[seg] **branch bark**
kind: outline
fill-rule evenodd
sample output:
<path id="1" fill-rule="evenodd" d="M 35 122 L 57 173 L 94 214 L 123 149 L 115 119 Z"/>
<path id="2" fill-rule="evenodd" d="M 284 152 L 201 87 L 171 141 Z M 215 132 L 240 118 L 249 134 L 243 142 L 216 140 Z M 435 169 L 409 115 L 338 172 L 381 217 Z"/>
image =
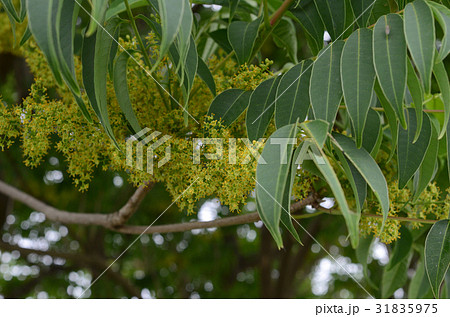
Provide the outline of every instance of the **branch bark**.
<path id="1" fill-rule="evenodd" d="M 120 210 L 110 214 L 90 213 L 76 213 L 57 209 L 48 205 L 41 201 L 0 180 L 0 192 L 20 202 L 37 211 L 44 213 L 49 220 L 69 224 L 92 225 L 102 226 L 111 230 L 127 234 L 146 234 L 176 232 L 181 232 L 196 229 L 230 226 L 254 222 L 261 220 L 257 212 L 256 212 L 203 222 L 192 222 L 152 226 L 129 226 L 124 224 L 135 212 L 145 196 L 155 184 L 151 183 L 144 187 L 140 187 Z M 295 212 L 300 210 L 309 205 L 317 206 L 320 201 L 320 197 L 315 193 L 311 193 L 308 197 L 291 205 L 291 212 Z"/>

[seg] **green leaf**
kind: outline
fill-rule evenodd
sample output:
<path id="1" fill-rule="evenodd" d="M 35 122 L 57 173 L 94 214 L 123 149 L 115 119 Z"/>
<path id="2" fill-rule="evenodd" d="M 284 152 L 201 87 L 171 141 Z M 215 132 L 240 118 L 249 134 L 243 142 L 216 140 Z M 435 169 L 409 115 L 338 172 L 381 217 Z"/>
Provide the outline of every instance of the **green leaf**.
<path id="1" fill-rule="evenodd" d="M 407 279 L 407 272 L 412 256 L 411 248 L 412 246 L 412 238 L 410 232 L 406 227 L 402 226 L 401 229 L 401 238 L 396 243 L 388 265 L 386 265 L 383 271 L 381 294 L 382 294 L 382 298 L 389 298 L 395 291 L 406 283 Z"/>
<path id="2" fill-rule="evenodd" d="M 428 278 L 426 274 L 424 260 L 422 256 L 418 262 L 415 274 L 411 280 L 408 291 L 408 299 L 419 299 L 428 298 L 432 297 L 432 294 Z"/>
<path id="3" fill-rule="evenodd" d="M 275 105 L 275 123 L 278 128 L 298 121 L 302 123 L 305 119 L 309 109 L 310 103 L 309 89 L 312 66 L 312 60 L 304 60 L 299 64 L 291 68 L 281 79 L 277 89 L 277 95 Z"/>
<path id="4" fill-rule="evenodd" d="M 434 173 L 435 166 L 437 158 L 439 145 L 438 138 L 438 129 L 432 121 L 431 128 L 431 132 L 432 132 L 429 145 L 422 164 L 418 170 L 415 175 L 415 180 L 417 180 L 417 184 L 414 188 L 413 202 L 417 201 L 420 195 L 426 188 L 433 177 Z M 429 117 L 427 113 L 426 116 Z"/>
<path id="5" fill-rule="evenodd" d="M 294 16 L 298 21 L 309 37 L 308 42 L 314 55 L 316 55 L 322 48 L 324 43 L 323 38 L 325 28 L 315 5 L 314 0 L 301 0 L 296 6 L 292 6 L 289 10 Z"/>
<path id="6" fill-rule="evenodd" d="M 112 2 L 106 12 L 105 21 L 106 21 L 115 16 L 126 11 L 126 6 L 124 1 L 122 0 L 117 0 Z M 148 0 L 128 0 L 129 5 L 131 9 L 139 8 L 140 7 L 147 6 L 148 4 Z"/>
<path id="7" fill-rule="evenodd" d="M 360 215 L 350 210 L 347 203 L 346 197 L 338 178 L 331 165 L 328 159 L 321 148 L 318 146 L 320 145 L 315 138 L 312 138 L 315 143 L 311 145 L 311 150 L 308 152 L 319 170 L 325 178 L 333 193 L 341 211 L 347 226 L 350 236 L 351 243 L 354 249 L 358 246 L 359 236 L 359 223 Z"/>
<path id="8" fill-rule="evenodd" d="M 357 147 L 361 147 L 362 143 L 362 137 L 367 116 L 367 113 L 370 107 L 373 95 L 373 89 L 375 78 L 375 71 L 373 65 L 372 42 L 372 31 L 363 27 L 354 32 L 347 40 L 343 49 L 341 61 L 341 72 L 342 88 L 347 110 L 352 121 L 355 134 Z"/>
<path id="9" fill-rule="evenodd" d="M 106 11 L 108 7 L 108 0 L 96 0 L 91 2 L 92 4 L 91 17 L 88 29 L 85 36 L 90 36 L 94 34 L 96 30 L 98 25 L 102 26 L 105 20 Z"/>
<path id="10" fill-rule="evenodd" d="M 27 42 L 32 35 L 31 31 L 30 30 L 29 26 L 28 25 L 20 41 L 19 45 L 22 46 Z"/>
<path id="11" fill-rule="evenodd" d="M 230 43 L 228 39 L 228 33 L 226 29 L 220 29 L 209 33 L 210 37 L 228 54 L 233 50 L 233 48 Z"/>
<path id="12" fill-rule="evenodd" d="M 444 65 L 442 61 L 441 61 L 434 64 L 433 72 L 442 94 L 442 98 L 444 105 L 444 122 L 441 128 L 441 131 L 439 135 L 439 140 L 444 136 L 450 117 L 450 85 L 448 75 Z"/>
<path id="13" fill-rule="evenodd" d="M 248 62 L 251 57 L 258 32 L 259 26 L 261 22 L 261 18 L 258 18 L 251 22 L 237 21 L 231 23 L 228 28 L 228 38 L 231 45 L 235 52 L 238 62 L 240 65 Z"/>
<path id="14" fill-rule="evenodd" d="M 435 19 L 437 20 L 443 31 L 443 37 L 441 42 L 441 46 L 438 53 L 437 57 L 437 61 L 443 61 L 450 51 L 450 9 L 444 6 L 432 1 L 427 1 L 427 3 L 431 8 L 433 12 Z"/>
<path id="15" fill-rule="evenodd" d="M 99 119 L 101 118 L 100 110 L 97 103 L 96 98 L 94 83 L 94 69 L 95 47 L 96 39 L 95 35 L 90 37 L 83 37 L 83 44 L 81 57 L 82 65 L 82 73 L 83 85 L 91 106 L 94 111 Z"/>
<path id="16" fill-rule="evenodd" d="M 355 197 L 356 205 L 358 214 L 360 214 L 364 204 L 367 194 L 367 183 L 363 177 L 356 168 L 351 161 L 347 159 L 339 148 L 339 147 L 335 145 L 334 148 L 338 156 L 339 161 L 340 161 L 345 174 L 350 184 Z"/>
<path id="17" fill-rule="evenodd" d="M 373 242 L 374 241 L 373 236 L 367 235 L 369 236 L 364 236 L 360 238 L 360 241 L 358 246 L 355 251 L 355 254 L 358 262 L 362 265 L 363 269 L 363 273 L 365 278 L 372 288 L 378 289 L 378 286 L 370 279 L 368 269 L 368 259 L 370 254 L 370 250 Z"/>
<path id="18" fill-rule="evenodd" d="M 401 189 L 405 187 L 407 183 L 417 171 L 422 163 L 429 145 L 431 137 L 431 124 L 428 116 L 424 116 L 423 125 L 421 132 L 417 141 L 413 144 L 416 127 L 416 118 L 415 111 L 409 107 L 407 110 L 407 122 L 408 130 L 400 129 L 399 133 L 398 148 L 398 174 L 399 188 Z"/>
<path id="19" fill-rule="evenodd" d="M 20 23 L 24 20 L 20 18 L 15 8 L 12 0 L 0 0 L 1 4 L 2 2 L 3 7 L 8 15 L 9 16 L 11 16 L 15 22 Z"/>
<path id="20" fill-rule="evenodd" d="M 129 58 L 133 51 L 124 51 L 117 56 L 114 63 L 113 79 L 115 92 L 117 100 L 121 109 L 132 129 L 134 134 L 141 131 L 141 127 L 136 117 L 131 104 L 128 87 L 127 80 L 127 65 Z"/>
<path id="21" fill-rule="evenodd" d="M 216 96 L 212 102 L 208 111 L 208 116 L 214 115 L 214 118 L 218 120 L 222 120 L 225 126 L 230 126 L 244 111 L 248 106 L 251 94 L 251 91 L 246 91 L 239 89 L 229 89 Z"/>
<path id="22" fill-rule="evenodd" d="M 282 248 L 283 244 L 281 234 L 279 230 L 280 217 L 282 212 L 289 212 L 289 210 L 282 210 L 282 204 L 285 193 L 288 178 L 290 175 L 290 167 L 295 144 L 288 143 L 283 145 L 279 143 L 279 139 L 290 139 L 296 142 L 297 124 L 291 124 L 275 131 L 269 138 L 264 147 L 261 157 L 264 160 L 265 164 L 260 160 L 256 170 L 256 198 L 258 202 L 258 213 L 277 244 L 278 248 Z"/>
<path id="23" fill-rule="evenodd" d="M 319 148 L 322 149 L 324 145 L 328 135 L 329 124 L 326 121 L 322 120 L 314 120 L 312 121 L 307 121 L 302 123 L 301 126 L 305 133 L 312 137 Z"/>
<path id="24" fill-rule="evenodd" d="M 284 192 L 282 205 L 283 207 L 280 218 L 281 222 L 284 226 L 293 236 L 301 245 L 302 243 L 298 234 L 292 222 L 292 217 L 290 213 L 293 184 L 297 173 L 298 164 L 295 163 L 299 160 L 302 161 L 303 157 L 298 156 L 306 154 L 306 151 L 301 152 L 302 146 L 300 145 L 294 152 L 292 159 L 289 176 L 288 175 L 286 188 Z"/>
<path id="25" fill-rule="evenodd" d="M 433 225 L 427 236 L 425 243 L 425 265 L 429 281 L 435 298 L 439 298 L 439 290 L 450 264 L 450 219 L 445 219 L 437 222 Z"/>
<path id="26" fill-rule="evenodd" d="M 414 139 L 414 143 L 419 136 L 422 127 L 423 115 L 423 94 L 422 87 L 415 71 L 410 60 L 408 58 L 407 67 L 407 81 L 408 89 L 411 95 L 416 113 L 417 123 L 417 127 Z"/>
<path id="27" fill-rule="evenodd" d="M 354 14 L 357 19 L 357 24 L 361 27 L 366 27 L 368 23 L 375 1 L 371 0 L 351 0 L 350 2 Z"/>
<path id="28" fill-rule="evenodd" d="M 413 60 L 419 72 L 421 81 L 425 89 L 425 93 L 430 93 L 431 87 L 431 74 L 434 60 L 435 44 L 435 29 L 432 12 L 428 5 L 422 0 L 417 0 L 407 5 L 404 12 L 404 28 L 407 44 Z"/>
<path id="29" fill-rule="evenodd" d="M 348 1 L 342 0 L 335 0 L 331 1 L 327 0 L 314 0 L 318 11 L 321 18 L 325 26 L 325 28 L 328 32 L 330 36 L 333 41 L 337 40 L 344 32 L 346 28 L 346 12 L 347 14 L 346 3 Z"/>
<path id="30" fill-rule="evenodd" d="M 403 19 L 397 14 L 389 14 L 380 18 L 375 25 L 373 32 L 373 56 L 376 73 L 381 87 L 386 98 L 392 106 L 400 120 L 401 124 L 405 127 L 406 122 L 404 117 L 403 102 L 405 94 L 407 75 L 407 49 L 403 26 Z"/>
<path id="31" fill-rule="evenodd" d="M 192 10 L 190 8 L 190 4 L 189 0 L 180 0 L 185 2 L 185 9 L 182 13 L 182 19 L 180 27 L 175 42 L 179 56 L 179 60 L 177 65 L 177 69 L 181 69 L 181 74 L 183 74 L 181 78 L 181 84 L 183 84 L 184 77 L 184 69 L 190 67 L 187 64 L 187 58 L 189 53 L 193 54 L 192 53 L 192 49 L 190 52 L 190 47 L 191 43 L 196 43 L 193 41 L 191 41 L 191 32 L 192 28 L 193 20 Z M 194 54 L 197 54 L 196 50 Z"/>
<path id="32" fill-rule="evenodd" d="M 390 161 L 394 155 L 398 140 L 398 132 L 399 128 L 396 114 L 392 107 L 389 103 L 384 95 L 377 79 L 374 86 L 374 90 L 380 103 L 384 110 L 384 113 L 388 122 L 391 134 L 392 139 L 391 140 L 391 150 L 390 155 L 388 160 Z"/>
<path id="33" fill-rule="evenodd" d="M 280 77 L 267 79 L 263 82 L 255 89 L 251 95 L 248 109 L 247 110 L 246 120 L 247 134 L 250 141 L 256 140 L 263 137 L 272 117 L 275 108 L 274 106 L 276 91 Z"/>
<path id="34" fill-rule="evenodd" d="M 27 0 L 28 16 L 28 24 L 33 35 L 39 47 L 44 54 L 57 83 L 62 86 L 63 80 L 59 68 L 58 59 L 55 46 L 56 44 L 53 37 L 52 17 L 55 0 L 49 0 L 44 2 L 29 0 Z"/>
<path id="35" fill-rule="evenodd" d="M 238 7 L 241 0 L 228 0 L 229 5 L 230 9 L 229 20 L 231 22 L 233 18 L 237 8 Z"/>
<path id="36" fill-rule="evenodd" d="M 312 70 L 310 85 L 310 93 L 311 103 L 315 119 L 322 119 L 330 123 L 330 130 L 334 123 L 340 102 L 342 98 L 342 89 L 340 71 L 341 67 L 341 56 L 344 45 L 344 41 L 335 41 L 320 52 L 317 59 L 314 63 Z"/>
<path id="37" fill-rule="evenodd" d="M 413 238 L 410 231 L 404 226 L 402 226 L 399 231 L 400 233 L 400 239 L 396 241 L 390 260 L 386 267 L 386 270 L 391 270 L 395 266 L 407 258 L 412 248 Z"/>
<path id="38" fill-rule="evenodd" d="M 341 134 L 333 133 L 334 141 L 336 145 L 338 145 L 345 155 L 351 162 L 368 184 L 379 201 L 382 208 L 383 218 L 383 224 L 387 218 L 389 211 L 389 197 L 387 184 L 384 176 L 376 162 L 364 148 L 357 148 L 353 140 Z"/>
<path id="39" fill-rule="evenodd" d="M 100 116 L 99 117 L 100 121 L 109 137 L 115 144 L 118 148 L 118 145 L 111 127 L 108 115 L 107 88 L 107 77 L 109 57 L 113 39 L 109 34 L 114 34 L 121 20 L 118 18 L 112 18 L 105 24 L 105 29 L 99 28 L 96 33 L 96 38 L 94 58 L 94 84 L 95 96 Z"/>
<path id="40" fill-rule="evenodd" d="M 362 147 L 374 158 L 376 158 L 378 152 L 383 138 L 382 127 L 380 116 L 377 111 L 370 108 L 368 112 L 367 119 L 363 134 L 363 138 Z"/>
<path id="41" fill-rule="evenodd" d="M 186 9 L 186 4 L 189 4 L 189 1 L 185 0 L 158 0 L 159 12 L 161 23 L 162 30 L 161 33 L 160 51 L 158 60 L 154 65 L 152 71 L 153 72 L 161 61 L 162 59 L 169 50 L 170 47 L 175 40 L 180 29 L 183 19 L 185 10 L 191 10 L 190 5 L 188 5 Z"/>
<path id="42" fill-rule="evenodd" d="M 216 87 L 214 79 L 209 68 L 200 56 L 198 56 L 198 64 L 197 73 L 207 86 L 213 95 L 216 96 Z"/>
<path id="43" fill-rule="evenodd" d="M 296 64 L 298 63 L 297 52 L 297 39 L 295 27 L 291 19 L 283 18 L 276 24 L 272 31 L 272 34 L 274 42 L 278 47 L 282 49 L 286 49 L 288 55 L 292 62 Z"/>

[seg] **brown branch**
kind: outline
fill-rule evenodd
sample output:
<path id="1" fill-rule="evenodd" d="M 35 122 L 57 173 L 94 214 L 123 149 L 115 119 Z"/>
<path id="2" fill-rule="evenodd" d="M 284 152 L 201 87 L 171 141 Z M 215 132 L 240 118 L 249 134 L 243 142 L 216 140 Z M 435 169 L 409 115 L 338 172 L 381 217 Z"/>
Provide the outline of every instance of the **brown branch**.
<path id="1" fill-rule="evenodd" d="M 294 0 L 285 0 L 275 13 L 272 16 L 270 22 L 271 26 L 275 25 L 276 22 L 282 17 L 289 7 L 293 1 Z"/>
<path id="2" fill-rule="evenodd" d="M 118 211 L 111 214 L 89 213 L 76 213 L 57 209 L 39 200 L 0 180 L 0 192 L 20 202 L 37 211 L 44 213 L 47 219 L 57 222 L 68 224 L 97 225 L 103 226 L 109 228 L 119 226 L 125 223 L 137 209 L 148 191 L 153 187 L 153 183 L 148 184 L 146 187 L 139 187 L 136 191 L 124 206 Z"/>
<path id="3" fill-rule="evenodd" d="M 152 226 L 128 226 L 124 224 L 136 210 L 148 191 L 153 187 L 153 184 L 138 188 L 131 198 L 128 201 L 119 211 L 110 214 L 88 213 L 77 213 L 60 210 L 48 205 L 41 201 L 0 180 L 0 192 L 20 202 L 37 211 L 44 213 L 49 220 L 69 224 L 94 225 L 102 226 L 111 230 L 128 234 L 146 234 L 176 232 L 180 232 L 198 229 L 220 227 L 236 225 L 254 222 L 261 220 L 257 212 L 235 216 L 204 222 L 192 222 Z M 311 193 L 308 197 L 291 205 L 291 212 L 295 212 L 300 210 L 309 205 L 317 206 L 320 201 L 320 197 L 315 193 Z"/>

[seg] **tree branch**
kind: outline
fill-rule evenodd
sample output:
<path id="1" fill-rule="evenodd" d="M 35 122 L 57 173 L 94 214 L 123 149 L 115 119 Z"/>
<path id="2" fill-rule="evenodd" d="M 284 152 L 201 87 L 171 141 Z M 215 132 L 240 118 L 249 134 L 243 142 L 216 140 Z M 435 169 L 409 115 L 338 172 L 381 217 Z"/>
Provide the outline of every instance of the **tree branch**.
<path id="1" fill-rule="evenodd" d="M 75 213 L 57 209 L 39 200 L 0 180 L 0 192 L 16 200 L 37 211 L 44 213 L 47 219 L 57 222 L 68 224 L 97 225 L 103 226 L 109 228 L 119 226 L 123 224 L 132 216 L 139 206 L 145 196 L 154 185 L 153 182 L 144 187 L 139 187 L 125 205 L 118 211 L 111 214 L 89 213 Z"/>
<path id="2" fill-rule="evenodd" d="M 68 224 L 95 225 L 102 226 L 111 230 L 127 234 L 146 234 L 176 232 L 181 232 L 196 229 L 210 228 L 237 225 L 259 221 L 260 218 L 257 212 L 223 218 L 205 222 L 192 222 L 152 226 L 128 226 L 123 224 L 132 216 L 147 193 L 155 184 L 151 183 L 146 186 L 138 188 L 131 198 L 128 201 L 119 211 L 110 214 L 88 213 L 77 213 L 60 210 L 48 205 L 41 201 L 0 180 L 0 192 L 20 202 L 37 211 L 44 213 L 49 220 Z M 295 212 L 301 210 L 308 205 L 317 206 L 320 201 L 320 197 L 315 193 L 311 193 L 308 197 L 291 205 L 291 212 Z"/>

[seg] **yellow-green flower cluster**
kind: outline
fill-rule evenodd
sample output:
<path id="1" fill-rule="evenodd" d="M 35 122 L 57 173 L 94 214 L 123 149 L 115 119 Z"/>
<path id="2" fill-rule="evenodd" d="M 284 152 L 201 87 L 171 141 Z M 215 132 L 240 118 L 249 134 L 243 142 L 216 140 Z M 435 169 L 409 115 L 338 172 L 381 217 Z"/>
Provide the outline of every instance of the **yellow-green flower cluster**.
<path id="1" fill-rule="evenodd" d="M 210 118 L 203 120 L 213 96 L 204 83 L 196 78 L 189 104 L 189 111 L 202 125 L 191 122 L 185 127 L 182 108 L 167 95 L 143 69 L 143 63 L 138 65 L 130 59 L 127 75 L 130 98 L 134 111 L 141 126 L 159 131 L 172 137 L 168 142 L 171 146 L 171 160 L 160 168 L 155 167 L 153 176 L 126 165 L 126 139 L 131 135 L 123 114 L 117 102 L 112 81 L 107 81 L 107 99 L 109 119 L 120 149 L 116 148 L 104 131 L 93 111 L 88 109 L 95 123 L 90 124 L 85 120 L 68 89 L 57 85 L 42 53 L 32 39 L 18 51 L 25 58 L 35 79 L 29 95 L 21 105 L 0 106 L 0 147 L 4 150 L 13 144 L 14 139 L 20 138 L 24 156 L 24 163 L 31 168 L 41 164 L 51 147 L 60 152 L 67 162 L 67 171 L 80 190 L 87 190 L 94 173 L 98 169 L 127 172 L 131 182 L 137 186 L 149 181 L 163 182 L 174 199 L 188 189 L 177 202 L 181 209 L 193 213 L 197 202 L 202 198 L 216 197 L 232 210 L 239 210 L 246 201 L 247 195 L 254 187 L 256 159 L 251 156 L 248 163 L 243 163 L 249 152 L 245 144 L 237 138 L 236 147 L 236 164 L 229 164 L 230 156 L 229 150 L 231 139 L 245 136 L 245 125 L 239 120 L 228 128 Z M 236 86 L 248 89 L 256 87 L 262 80 L 270 76 L 268 69 L 270 62 L 266 61 L 260 66 L 244 66 L 235 77 L 236 63 L 229 59 L 214 76 L 218 92 Z M 219 160 L 206 160 L 203 155 L 200 164 L 193 164 L 193 138 L 224 138 L 224 156 Z M 166 83 L 166 90 L 181 100 L 182 93 L 176 74 L 172 71 L 167 74 L 167 60 L 163 60 L 160 66 L 153 74 L 154 79 Z M 149 51 L 152 59 L 158 56 L 155 35 L 149 34 L 146 39 L 152 46 Z M 126 49 L 135 49 L 137 42 L 133 37 L 120 38 L 121 45 Z M 75 64 L 77 78 L 81 84 L 81 61 L 76 57 Z M 204 146 L 201 150 L 202 154 L 214 151 L 213 146 Z M 165 153 L 163 146 L 156 150 L 155 156 L 163 157 Z M 0 38 L 10 35 L 10 28 L 0 33 Z M 212 57 L 211 67 L 220 63 L 220 59 Z M 133 53 L 136 59 L 141 60 L 140 53 Z M 87 96 L 83 94 L 83 101 L 88 104 Z"/>

